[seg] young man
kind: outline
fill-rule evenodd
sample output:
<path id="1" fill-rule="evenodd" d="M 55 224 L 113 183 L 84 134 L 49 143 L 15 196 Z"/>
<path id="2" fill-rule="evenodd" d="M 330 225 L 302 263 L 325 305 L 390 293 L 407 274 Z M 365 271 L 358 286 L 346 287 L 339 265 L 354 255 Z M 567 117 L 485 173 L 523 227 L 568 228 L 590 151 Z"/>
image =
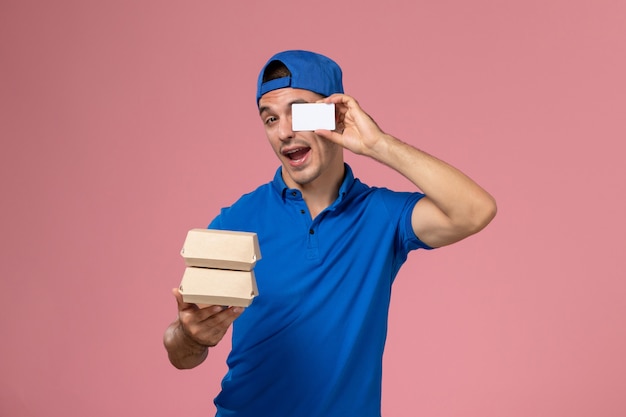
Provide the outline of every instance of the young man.
<path id="1" fill-rule="evenodd" d="M 455 168 L 383 132 L 352 97 L 343 94 L 341 69 L 328 58 L 308 51 L 285 51 L 272 57 L 260 72 L 257 88 L 257 102 L 266 135 L 281 164 L 273 180 L 241 198 L 215 218 L 208 228 L 257 232 L 263 256 L 254 269 L 260 294 L 247 309 L 212 307 L 201 309 L 183 302 L 178 290 L 173 290 L 178 304 L 178 318 L 165 330 L 164 341 L 171 363 L 178 368 L 192 368 L 205 361 L 209 348 L 216 345 L 233 324 L 232 349 L 227 361 L 229 368 L 215 402 L 218 416 L 338 416 L 380 417 L 382 364 L 391 287 L 396 274 L 412 249 L 441 247 L 462 239 L 484 228 L 496 214 L 496 203 L 487 192 Z M 406 177 L 422 192 L 399 192 L 366 186 L 357 179 L 343 159 L 343 149 L 375 159 Z M 336 103 L 336 131 L 293 132 L 291 122 L 291 104 L 303 102 Z"/>

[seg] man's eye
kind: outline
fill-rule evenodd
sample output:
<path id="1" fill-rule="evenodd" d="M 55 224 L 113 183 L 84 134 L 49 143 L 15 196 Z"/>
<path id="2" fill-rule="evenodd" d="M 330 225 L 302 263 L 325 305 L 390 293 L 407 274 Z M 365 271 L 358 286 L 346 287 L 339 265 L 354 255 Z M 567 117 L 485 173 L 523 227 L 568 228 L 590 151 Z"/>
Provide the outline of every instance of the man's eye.
<path id="1" fill-rule="evenodd" d="M 267 125 L 271 124 L 277 120 L 277 118 L 272 116 L 265 119 L 265 124 Z"/>

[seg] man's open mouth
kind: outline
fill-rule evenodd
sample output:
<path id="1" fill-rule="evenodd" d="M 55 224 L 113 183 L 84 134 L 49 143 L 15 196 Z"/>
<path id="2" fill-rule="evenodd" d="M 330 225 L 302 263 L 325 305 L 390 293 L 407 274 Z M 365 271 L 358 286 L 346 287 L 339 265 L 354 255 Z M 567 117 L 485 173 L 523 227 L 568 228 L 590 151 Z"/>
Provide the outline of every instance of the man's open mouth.
<path id="1" fill-rule="evenodd" d="M 285 152 L 283 152 L 284 155 L 293 161 L 296 161 L 301 159 L 305 157 L 308 152 L 310 151 L 310 147 L 301 147 L 303 148 L 298 148 L 289 150 Z"/>

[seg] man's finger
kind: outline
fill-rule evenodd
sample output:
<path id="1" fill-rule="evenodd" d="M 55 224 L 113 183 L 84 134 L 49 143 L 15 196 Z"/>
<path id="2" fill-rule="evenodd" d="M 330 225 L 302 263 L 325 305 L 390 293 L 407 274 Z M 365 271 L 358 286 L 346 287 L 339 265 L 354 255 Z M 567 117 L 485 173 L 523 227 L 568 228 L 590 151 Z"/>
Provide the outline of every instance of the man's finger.
<path id="1" fill-rule="evenodd" d="M 173 294 L 176 299 L 178 307 L 178 310 L 181 311 L 185 309 L 192 308 L 196 305 L 184 302 L 182 295 L 180 292 L 179 288 L 173 288 L 172 291 Z"/>
<path id="2" fill-rule="evenodd" d="M 239 317 L 243 312 L 246 309 L 242 307 L 229 307 L 217 312 L 212 314 L 203 321 L 212 320 L 212 325 L 227 328 L 233 323 L 235 319 Z"/>

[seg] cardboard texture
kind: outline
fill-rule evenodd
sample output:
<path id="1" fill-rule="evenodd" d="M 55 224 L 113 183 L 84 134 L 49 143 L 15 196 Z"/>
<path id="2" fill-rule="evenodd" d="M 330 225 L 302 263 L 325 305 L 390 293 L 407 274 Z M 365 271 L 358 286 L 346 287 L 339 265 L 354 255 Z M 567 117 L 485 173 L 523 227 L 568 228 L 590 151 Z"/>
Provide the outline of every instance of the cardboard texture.
<path id="1" fill-rule="evenodd" d="M 253 269 L 257 261 L 262 258 L 256 233 L 227 231 L 204 229 L 193 229 L 188 232 L 181 254 L 187 266 L 249 271 Z"/>
<path id="2" fill-rule="evenodd" d="M 256 233 L 199 229 L 193 229 L 188 232 L 181 254 L 185 260 L 186 268 L 180 286 L 180 291 L 184 302 L 195 304 L 202 308 L 211 305 L 248 307 L 258 292 L 253 269 L 257 261 L 262 258 Z"/>
<path id="3" fill-rule="evenodd" d="M 191 267 L 186 267 L 180 287 L 180 291 L 185 302 L 197 304 L 201 308 L 211 305 L 232 306 L 238 306 L 245 307 L 249 306 L 254 298 L 258 293 L 254 273 L 253 271 L 239 271 Z"/>

